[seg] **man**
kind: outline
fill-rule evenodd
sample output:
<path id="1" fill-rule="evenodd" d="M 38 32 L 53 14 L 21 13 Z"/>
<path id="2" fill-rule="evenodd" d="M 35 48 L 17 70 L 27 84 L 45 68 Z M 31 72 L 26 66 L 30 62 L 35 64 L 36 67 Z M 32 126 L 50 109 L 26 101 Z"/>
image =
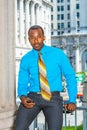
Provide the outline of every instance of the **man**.
<path id="1" fill-rule="evenodd" d="M 69 96 L 69 104 L 64 105 L 65 109 L 67 109 L 70 111 L 72 111 L 76 109 L 76 95 L 77 91 L 75 73 L 67 57 L 63 52 L 61 49 L 47 46 L 44 43 L 45 38 L 43 28 L 37 25 L 31 26 L 28 32 L 29 40 L 33 49 L 30 51 L 24 56 L 23 57 L 20 64 L 20 69 L 18 79 L 18 94 L 21 100 L 21 105 L 20 103 L 19 109 L 17 115 L 16 122 L 16 126 L 15 130 L 28 130 L 29 125 L 30 125 L 40 111 L 42 110 L 45 116 L 46 121 L 48 124 L 48 130 L 62 130 L 63 114 L 63 101 L 61 95 L 60 97 L 60 93 L 62 90 L 62 75 L 64 75 L 66 79 L 68 92 Z M 41 73 L 40 75 L 39 69 L 41 69 L 38 64 L 41 63 L 41 58 L 40 61 L 39 60 L 41 54 L 42 60 L 43 58 L 44 63 L 46 67 L 46 72 L 44 68 L 44 73 L 45 71 L 47 79 L 45 80 L 48 84 L 50 86 L 46 88 L 45 83 L 43 86 L 45 86 L 45 89 L 49 90 L 49 94 L 48 94 L 45 95 L 45 93 L 48 93 L 43 90 L 44 94 L 45 98 L 41 95 L 43 95 L 41 90 L 43 89 L 41 87 L 42 85 L 40 79 Z M 48 97 L 45 96 L 48 95 Z M 49 97 L 50 94 L 50 99 Z"/>

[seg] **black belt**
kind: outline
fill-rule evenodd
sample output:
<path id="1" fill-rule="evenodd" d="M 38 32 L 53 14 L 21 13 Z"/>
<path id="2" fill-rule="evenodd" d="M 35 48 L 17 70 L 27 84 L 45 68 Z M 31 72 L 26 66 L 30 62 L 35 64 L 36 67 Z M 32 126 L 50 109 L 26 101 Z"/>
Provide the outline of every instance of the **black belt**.
<path id="1" fill-rule="evenodd" d="M 50 93 L 53 95 L 57 95 L 56 94 L 60 95 L 60 92 L 56 91 Z"/>
<path id="2" fill-rule="evenodd" d="M 51 92 L 52 95 L 60 95 L 60 92 L 56 91 Z M 31 92 L 29 93 L 36 94 L 41 94 L 41 92 Z"/>

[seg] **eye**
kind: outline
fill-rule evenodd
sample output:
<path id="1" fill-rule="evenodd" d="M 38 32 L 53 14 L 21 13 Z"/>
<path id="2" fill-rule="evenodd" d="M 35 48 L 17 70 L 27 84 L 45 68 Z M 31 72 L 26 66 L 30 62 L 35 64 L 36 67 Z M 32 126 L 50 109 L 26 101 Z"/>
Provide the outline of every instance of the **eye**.
<path id="1" fill-rule="evenodd" d="M 38 38 L 41 38 L 41 35 L 39 35 Z"/>
<path id="2" fill-rule="evenodd" d="M 30 40 L 34 40 L 34 37 L 30 37 Z"/>

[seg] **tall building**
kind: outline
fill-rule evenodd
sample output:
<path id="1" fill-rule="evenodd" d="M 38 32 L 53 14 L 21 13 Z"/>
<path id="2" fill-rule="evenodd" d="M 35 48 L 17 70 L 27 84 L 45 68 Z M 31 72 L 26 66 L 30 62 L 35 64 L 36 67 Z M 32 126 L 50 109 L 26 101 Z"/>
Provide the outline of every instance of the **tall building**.
<path id="1" fill-rule="evenodd" d="M 70 34 L 74 34 L 78 32 L 85 33 L 87 33 L 87 12 L 86 14 L 87 10 L 86 6 L 87 4 L 87 0 L 51 0 L 51 2 L 53 5 L 51 8 L 51 35 L 55 36 L 59 35 Z"/>

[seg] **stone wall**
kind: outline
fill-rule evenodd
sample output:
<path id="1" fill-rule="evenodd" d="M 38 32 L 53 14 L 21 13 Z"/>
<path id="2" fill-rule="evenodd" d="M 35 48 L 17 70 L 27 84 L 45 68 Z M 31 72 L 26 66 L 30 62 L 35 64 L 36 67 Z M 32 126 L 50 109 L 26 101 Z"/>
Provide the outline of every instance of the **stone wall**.
<path id="1" fill-rule="evenodd" d="M 14 122 L 16 106 L 15 99 L 15 0 L 0 0 L 0 130 L 12 130 L 14 126 Z"/>

